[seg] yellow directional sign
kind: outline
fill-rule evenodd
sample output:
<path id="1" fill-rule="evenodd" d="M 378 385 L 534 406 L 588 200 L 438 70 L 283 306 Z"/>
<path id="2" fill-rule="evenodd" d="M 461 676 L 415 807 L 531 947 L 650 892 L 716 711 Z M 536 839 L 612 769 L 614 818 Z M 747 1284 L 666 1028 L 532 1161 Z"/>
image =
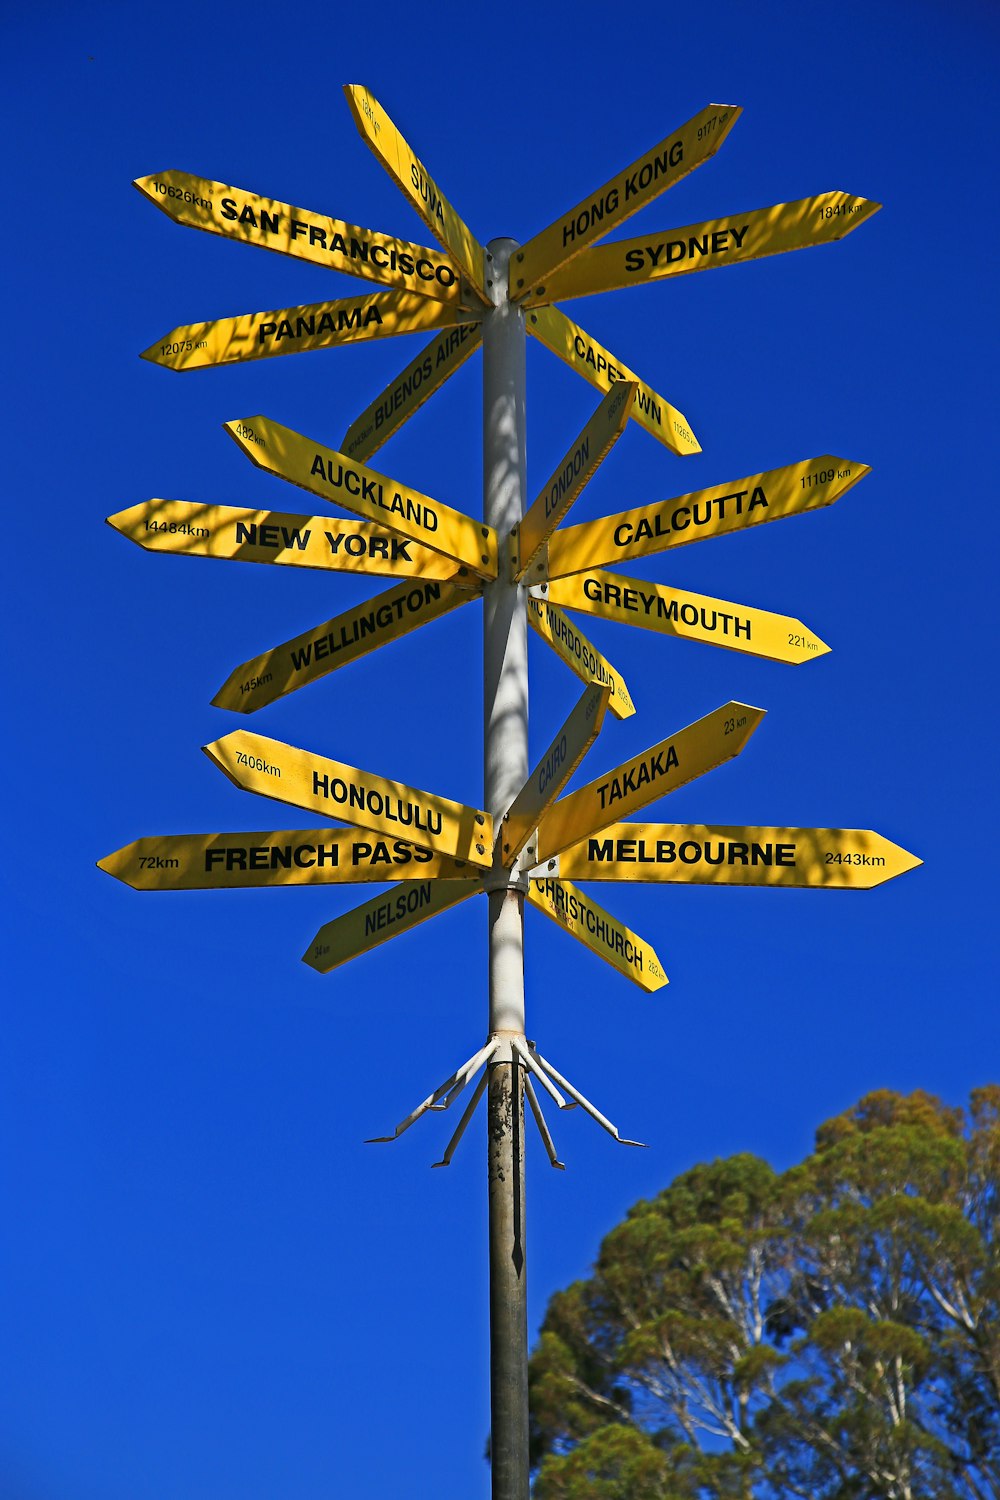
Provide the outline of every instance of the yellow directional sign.
<path id="1" fill-rule="evenodd" d="M 344 85 L 344 91 L 357 127 L 366 143 L 434 235 L 465 273 L 485 302 L 485 250 L 467 227 L 372 93 L 362 85 Z"/>
<path id="2" fill-rule="evenodd" d="M 547 808 L 553 803 L 600 732 L 611 693 L 611 688 L 594 683 L 588 687 L 504 816 L 500 832 L 503 863 L 509 867 L 516 859 Z"/>
<path id="3" fill-rule="evenodd" d="M 469 567 L 477 575 L 486 579 L 497 577 L 497 542 L 494 530 L 453 509 L 308 438 L 262 416 L 224 423 L 225 429 L 255 465 L 318 496 L 414 540 Z"/>
<path id="4" fill-rule="evenodd" d="M 108 517 L 107 524 L 148 551 L 359 573 L 368 575 L 449 581 L 470 588 L 474 581 L 468 571 L 453 560 L 372 523 L 347 521 L 330 517 L 228 507 L 154 498 Z"/>
<path id="5" fill-rule="evenodd" d="M 837 500 L 871 471 L 869 466 L 826 454 L 725 484 L 560 529 L 550 538 L 543 568 L 549 579 L 650 555 L 703 539 L 746 529 L 757 524 L 821 508 Z"/>
<path id="6" fill-rule="evenodd" d="M 613 290 L 835 241 L 878 212 L 881 204 L 841 192 L 829 192 L 806 199 L 645 235 L 586 250 L 549 278 L 543 296 L 533 292 L 524 301 L 528 307 L 536 301 L 552 302 Z"/>
<path id="7" fill-rule="evenodd" d="M 341 443 L 341 451 L 357 460 L 367 460 L 423 405 L 481 344 L 482 334 L 481 323 L 468 323 L 448 329 L 436 336 L 375 399 L 349 427 Z"/>
<path id="8" fill-rule="evenodd" d="M 158 891 L 381 882 L 407 880 L 479 880 L 482 871 L 468 862 L 440 855 L 398 838 L 383 838 L 342 828 L 317 828 L 302 830 L 205 833 L 141 837 L 97 862 L 100 869 L 139 891 Z"/>
<path id="9" fill-rule="evenodd" d="M 374 292 L 368 295 L 214 320 L 174 328 L 142 353 L 141 358 L 171 369 L 181 371 L 330 347 L 454 325 L 475 317 L 458 306 L 405 292 Z"/>
<path id="10" fill-rule="evenodd" d="M 611 692 L 609 710 L 619 719 L 630 717 L 636 712 L 629 692 L 620 674 L 575 626 L 563 612 L 546 601 L 537 600 L 529 596 L 527 601 L 528 623 L 535 631 L 567 664 L 583 682 L 609 686 Z"/>
<path id="11" fill-rule="evenodd" d="M 202 748 L 210 758 L 239 788 L 308 810 L 334 816 L 349 824 L 393 837 L 402 837 L 425 848 L 487 868 L 492 864 L 493 826 L 490 814 L 248 731 L 237 730 Z"/>
<path id="12" fill-rule="evenodd" d="M 440 252 L 227 185 L 174 170 L 135 179 L 134 184 L 142 194 L 176 222 L 284 254 L 403 291 L 408 291 L 444 302 L 459 302 L 462 292 L 460 272 Z"/>
<path id="13" fill-rule="evenodd" d="M 553 532 L 563 519 L 624 429 L 638 386 L 632 381 L 616 381 L 601 402 L 595 414 L 590 420 L 511 534 L 516 580 L 522 579 Z"/>
<path id="14" fill-rule="evenodd" d="M 479 596 L 438 581 L 409 580 L 237 666 L 211 700 L 214 706 L 248 714 L 342 667 Z"/>
<path id="15" fill-rule="evenodd" d="M 681 456 L 700 452 L 701 448 L 685 417 L 627 367 L 554 307 L 540 307 L 527 314 L 527 330 L 598 389 L 608 391 L 616 381 L 635 381 L 638 387 L 629 415 L 672 451 Z"/>
<path id="16" fill-rule="evenodd" d="M 539 865 L 580 841 L 707 772 L 740 753 L 763 718 L 765 711 L 733 700 L 561 800 L 545 814 L 539 826 L 537 844 Z"/>
<path id="17" fill-rule="evenodd" d="M 563 852 L 556 863 L 558 875 L 597 881 L 628 881 L 848 889 L 869 889 L 919 866 L 923 861 L 872 830 L 687 825 L 618 822 Z"/>
<path id="18" fill-rule="evenodd" d="M 647 992 L 654 992 L 669 983 L 654 948 L 567 880 L 548 878 L 530 880 L 528 895 L 530 904 Z"/>
<path id="19" fill-rule="evenodd" d="M 319 929 L 303 957 L 304 962 L 321 973 L 327 973 L 362 953 L 415 926 L 475 894 L 481 887 L 468 881 L 428 881 L 393 888 L 352 911 L 332 920 Z"/>
<path id="20" fill-rule="evenodd" d="M 799 664 L 827 653 L 831 649 L 798 619 L 599 570 L 590 570 L 538 587 L 552 603 L 570 610 L 680 638 L 702 642 L 784 663 Z"/>
<path id="21" fill-rule="evenodd" d="M 616 175 L 517 251 L 510 262 L 510 295 L 515 298 L 530 292 L 539 295 L 546 293 L 546 281 L 556 270 L 630 217 L 717 152 L 743 110 L 738 106 L 711 104 Z"/>

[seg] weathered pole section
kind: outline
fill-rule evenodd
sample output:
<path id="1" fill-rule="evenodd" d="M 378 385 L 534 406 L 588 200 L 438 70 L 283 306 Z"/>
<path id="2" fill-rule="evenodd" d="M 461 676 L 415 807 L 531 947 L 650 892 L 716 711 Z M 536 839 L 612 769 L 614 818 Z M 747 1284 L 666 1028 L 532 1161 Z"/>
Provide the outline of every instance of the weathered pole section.
<path id="1" fill-rule="evenodd" d="M 526 601 L 523 588 L 512 582 L 503 546 L 504 536 L 521 520 L 525 505 L 525 324 L 523 312 L 508 300 L 508 261 L 517 244 L 509 239 L 496 239 L 489 243 L 487 266 L 493 305 L 483 322 L 484 420 L 484 522 L 495 529 L 501 542 L 500 574 L 484 591 L 484 805 L 497 824 L 528 776 L 528 694 Z M 508 1045 L 488 1065 L 488 1150 L 492 1500 L 529 1500 L 523 1073 Z M 505 1041 L 524 1038 L 523 895 L 497 858 L 488 895 L 489 953 L 489 1034 Z"/>

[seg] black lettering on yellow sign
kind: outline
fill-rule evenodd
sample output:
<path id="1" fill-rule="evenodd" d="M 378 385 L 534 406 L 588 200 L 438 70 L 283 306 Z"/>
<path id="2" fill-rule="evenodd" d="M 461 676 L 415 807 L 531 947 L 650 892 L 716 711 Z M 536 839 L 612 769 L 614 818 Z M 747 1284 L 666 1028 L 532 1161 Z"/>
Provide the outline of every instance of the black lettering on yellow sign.
<path id="1" fill-rule="evenodd" d="M 655 269 L 661 265 L 670 265 L 687 259 L 693 261 L 700 257 L 718 256 L 740 249 L 750 226 L 746 224 L 741 228 L 733 227 L 670 240 L 663 240 L 654 245 L 636 246 L 627 251 L 624 260 L 625 269 L 631 273 L 639 273 L 648 266 Z"/>
<path id="2" fill-rule="evenodd" d="M 366 937 L 413 916 L 423 908 L 430 904 L 433 898 L 434 886 L 432 882 L 427 881 L 398 892 L 390 896 L 366 913 L 364 933 Z"/>
<path id="3" fill-rule="evenodd" d="M 621 769 L 622 775 L 614 775 L 606 782 L 593 784 L 602 810 L 611 807 L 616 802 L 667 776 L 671 770 L 680 767 L 675 745 L 671 744 L 666 748 L 649 754 L 641 760 Z"/>
<path id="4" fill-rule="evenodd" d="M 647 159 L 641 167 L 623 176 L 621 190 L 616 183 L 600 197 L 578 209 L 572 218 L 562 223 L 562 241 L 564 247 L 571 245 L 579 238 L 587 237 L 587 244 L 595 237 L 590 231 L 607 217 L 617 215 L 621 202 L 628 204 L 641 195 L 662 176 L 680 165 L 684 160 L 683 140 L 679 138 L 664 145 L 664 149 L 656 156 Z M 634 212 L 634 208 L 629 208 L 625 217 Z"/>
<path id="5" fill-rule="evenodd" d="M 794 867 L 796 863 L 796 844 L 781 842 L 714 839 L 677 841 L 665 839 L 590 837 L 587 843 L 587 859 L 594 863 L 613 862 L 660 865 L 669 865 L 678 861 L 686 865 L 706 864 L 716 866 L 763 866 Z"/>
<path id="6" fill-rule="evenodd" d="M 310 476 L 319 477 L 333 489 L 343 489 L 347 493 L 417 525 L 430 532 L 438 530 L 437 512 L 429 505 L 397 490 L 388 493 L 380 479 L 365 476 L 350 466 L 324 457 L 318 450 L 314 455 L 310 469 Z"/>
<path id="7" fill-rule="evenodd" d="M 388 794 L 359 782 L 347 781 L 341 777 L 322 774 L 314 770 L 312 774 L 312 796 L 326 798 L 335 805 L 361 811 L 369 815 L 432 835 L 441 835 L 444 820 L 441 811 Z"/>
<path id="8" fill-rule="evenodd" d="M 614 545 L 621 548 L 643 540 L 652 540 L 680 533 L 692 527 L 704 527 L 715 521 L 722 522 L 745 513 L 749 518 L 757 508 L 769 508 L 764 487 L 756 484 L 751 493 L 745 490 L 733 492 L 727 495 L 697 500 L 690 504 L 680 504 L 669 510 L 656 511 L 652 516 L 644 516 L 635 521 L 628 519 L 616 526 L 613 535 Z"/>
<path id="9" fill-rule="evenodd" d="M 558 915 L 571 923 L 580 925 L 611 953 L 616 954 L 640 973 L 644 972 L 644 950 L 635 944 L 628 933 L 619 926 L 609 921 L 600 908 L 595 909 L 578 889 L 561 880 L 547 878 L 534 881 L 533 885 L 552 902 Z"/>
<path id="10" fill-rule="evenodd" d="M 698 628 L 727 637 L 752 639 L 752 619 L 717 609 L 665 597 L 662 590 L 646 593 L 634 580 L 625 585 L 612 581 L 610 576 L 588 576 L 582 580 L 582 593 L 592 603 L 603 604 L 640 616 L 643 621 L 656 620 Z"/>
<path id="11" fill-rule="evenodd" d="M 381 327 L 384 321 L 378 302 L 357 306 L 348 306 L 322 312 L 318 319 L 315 311 L 305 314 L 297 313 L 294 319 L 287 317 L 262 322 L 258 329 L 258 342 L 261 346 L 272 340 L 277 343 L 285 339 L 300 339 L 309 336 L 365 330 L 373 323 Z"/>
<path id="12" fill-rule="evenodd" d="M 394 624 L 419 614 L 442 597 L 443 585 L 434 581 L 421 584 L 416 584 L 405 593 L 374 606 L 366 612 L 354 611 L 333 631 L 329 631 L 297 646 L 290 652 L 292 668 L 296 671 L 303 671 L 316 662 L 350 649 L 371 635 L 386 631 Z"/>

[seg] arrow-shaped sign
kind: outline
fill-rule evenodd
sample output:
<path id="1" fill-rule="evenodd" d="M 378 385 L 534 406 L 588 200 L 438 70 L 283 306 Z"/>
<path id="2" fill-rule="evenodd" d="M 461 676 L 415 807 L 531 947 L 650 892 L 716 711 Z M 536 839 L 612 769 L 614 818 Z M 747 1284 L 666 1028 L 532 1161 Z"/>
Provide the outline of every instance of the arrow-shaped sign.
<path id="1" fill-rule="evenodd" d="M 324 348 L 450 326 L 475 318 L 455 304 L 448 304 L 407 292 L 374 292 L 367 295 L 202 322 L 174 328 L 141 353 L 142 358 L 167 368 L 182 371 Z"/>
<path id="2" fill-rule="evenodd" d="M 667 984 L 668 980 L 654 948 L 567 880 L 552 878 L 533 878 L 529 883 L 528 902 L 645 991 L 654 992 Z"/>
<path id="3" fill-rule="evenodd" d="M 586 880 L 711 884 L 824 889 L 871 889 L 920 865 L 923 861 L 872 830 L 690 825 L 619 822 L 565 850 L 551 865 L 551 873 Z M 550 873 L 548 863 L 533 873 L 538 876 Z"/>
<path id="4" fill-rule="evenodd" d="M 559 530 L 548 540 L 547 557 L 539 560 L 549 579 L 659 553 L 703 539 L 747 529 L 755 525 L 821 508 L 833 503 L 870 472 L 869 466 L 827 454 L 735 481 L 603 517 Z"/>
<path id="5" fill-rule="evenodd" d="M 515 579 L 521 580 L 533 565 L 537 556 L 576 500 L 624 429 L 637 391 L 637 384 L 629 381 L 615 381 L 594 414 L 511 534 Z"/>
<path id="6" fill-rule="evenodd" d="M 630 718 L 636 711 L 628 689 L 621 676 L 563 612 L 546 601 L 529 596 L 527 601 L 528 623 L 537 635 L 549 645 L 582 681 L 608 686 L 611 690 L 610 711 L 619 719 Z"/>
<path id="7" fill-rule="evenodd" d="M 726 138 L 741 113 L 741 107 L 711 104 L 624 169 L 518 250 L 510 261 L 510 294 L 513 299 L 527 295 L 544 296 L 548 289 L 544 282 L 566 263 L 626 220 L 713 155 Z"/>
<path id="8" fill-rule="evenodd" d="M 237 730 L 206 746 L 203 751 L 239 788 L 308 810 L 334 816 L 354 826 L 405 839 L 437 853 L 449 855 L 486 868 L 492 864 L 493 824 L 487 813 L 248 731 Z"/>
<path id="9" fill-rule="evenodd" d="M 538 586 L 538 592 L 558 606 L 617 623 L 627 624 L 671 636 L 706 643 L 780 662 L 799 664 L 827 653 L 831 649 L 798 619 L 601 570 L 592 570 Z"/>
<path id="10" fill-rule="evenodd" d="M 436 552 L 371 523 L 346 521 L 329 517 L 211 505 L 183 501 L 152 499 L 105 518 L 111 527 L 146 550 L 181 555 L 361 573 L 368 575 L 449 581 L 461 587 L 473 587 L 475 582 L 466 568 Z"/>
<path id="11" fill-rule="evenodd" d="M 427 919 L 459 903 L 480 891 L 482 887 L 467 880 L 449 881 L 428 880 L 396 887 L 353 910 L 323 925 L 316 934 L 303 958 L 304 962 L 321 973 L 326 973 L 403 932 L 410 930 Z"/>
<path id="12" fill-rule="evenodd" d="M 527 307 L 537 300 L 552 302 L 639 285 L 696 271 L 756 259 L 838 240 L 876 213 L 882 205 L 844 192 L 829 192 L 806 199 L 603 245 L 583 252 L 549 279 L 542 296 L 534 292 L 524 299 Z"/>
<path id="13" fill-rule="evenodd" d="M 462 220 L 373 94 L 360 84 L 344 85 L 344 92 L 359 132 L 373 153 L 436 238 L 461 268 L 484 301 L 489 301 L 485 294 L 486 277 L 484 248 Z"/>
<path id="14" fill-rule="evenodd" d="M 733 700 L 556 803 L 539 823 L 537 846 L 539 867 L 567 848 L 702 775 L 740 753 L 763 718 L 765 711 Z"/>
<path id="15" fill-rule="evenodd" d="M 214 706 L 248 714 L 342 667 L 468 602 L 479 595 L 437 581 L 409 580 L 237 666 L 211 700 Z"/>
<path id="16" fill-rule="evenodd" d="M 547 809 L 556 799 L 599 734 L 611 694 L 611 688 L 594 683 L 588 687 L 507 811 L 500 829 L 503 864 L 511 867 Z"/>
<path id="17" fill-rule="evenodd" d="M 274 251 L 387 286 L 445 302 L 461 301 L 461 275 L 451 261 L 440 252 L 217 182 L 175 169 L 135 179 L 137 189 L 175 222 Z"/>
<path id="18" fill-rule="evenodd" d="M 701 448 L 685 417 L 632 371 L 554 307 L 540 307 L 527 314 L 526 329 L 598 389 L 608 392 L 617 381 L 636 382 L 637 389 L 629 416 L 675 453 L 682 456 L 700 452 Z"/>
<path id="19" fill-rule="evenodd" d="M 341 442 L 341 451 L 357 460 L 367 460 L 426 402 L 482 343 L 482 328 L 480 323 L 469 323 L 445 330 L 434 338 L 351 424 Z"/>
<path id="20" fill-rule="evenodd" d="M 495 531 L 460 512 L 314 441 L 262 416 L 224 423 L 225 429 L 253 464 L 328 501 L 408 537 L 469 567 L 478 576 L 489 579 L 497 576 L 497 545 Z"/>
<path id="21" fill-rule="evenodd" d="M 399 838 L 382 838 L 342 828 L 317 828 L 302 830 L 184 834 L 141 837 L 98 861 L 98 867 L 139 892 L 380 882 L 407 880 L 478 880 L 483 872 L 471 863 L 436 854 Z"/>

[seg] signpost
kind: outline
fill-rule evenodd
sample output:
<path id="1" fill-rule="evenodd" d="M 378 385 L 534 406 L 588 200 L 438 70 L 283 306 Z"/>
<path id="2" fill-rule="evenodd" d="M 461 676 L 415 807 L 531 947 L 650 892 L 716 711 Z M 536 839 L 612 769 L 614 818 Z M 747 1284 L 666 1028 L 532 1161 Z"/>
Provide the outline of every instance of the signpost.
<path id="1" fill-rule="evenodd" d="M 668 635 L 693 640 L 779 661 L 797 664 L 827 653 L 830 648 L 797 619 L 595 569 L 538 586 L 541 593 L 557 606 Z"/>
<path id="2" fill-rule="evenodd" d="M 876 832 L 862 830 L 686 825 L 621 822 L 604 827 L 599 834 L 563 851 L 553 866 L 560 876 L 591 880 L 790 887 L 816 889 L 870 889 L 921 865 L 922 861 Z"/>
<path id="3" fill-rule="evenodd" d="M 134 180 L 140 192 L 177 223 L 278 252 L 389 287 L 453 304 L 462 301 L 461 275 L 450 259 L 439 252 L 268 198 L 180 171 L 170 170 Z"/>
<path id="4" fill-rule="evenodd" d="M 345 523 L 316 516 L 151 499 L 109 517 L 109 524 L 146 550 L 385 575 L 393 587 L 238 667 L 212 701 L 247 713 L 462 604 L 483 600 L 484 792 L 481 810 L 240 729 L 203 748 L 238 787 L 348 823 L 348 828 L 144 836 L 100 860 L 101 869 L 138 890 L 173 891 L 392 881 L 391 888 L 318 930 L 304 962 L 323 973 L 483 890 L 488 910 L 488 1039 L 382 1141 L 394 1140 L 430 1109 L 446 1109 L 484 1069 L 439 1163 L 447 1166 L 483 1094 L 487 1095 L 492 1477 L 493 1500 L 529 1500 L 524 1154 L 525 1099 L 552 1165 L 561 1168 L 535 1086 L 562 1108 L 578 1105 L 619 1144 L 637 1147 L 526 1039 L 523 930 L 525 900 L 648 993 L 668 982 L 654 949 L 572 883 L 577 880 L 865 889 L 919 865 L 919 859 L 873 831 L 639 823 L 622 820 L 742 752 L 765 712 L 734 700 L 560 799 L 609 710 L 619 720 L 636 712 L 623 678 L 565 615 L 565 608 L 792 662 L 830 649 L 800 621 L 602 571 L 623 562 L 831 504 L 869 472 L 865 465 L 825 455 L 565 528 L 568 511 L 630 417 L 678 456 L 701 451 L 687 418 L 552 303 L 836 240 L 876 213 L 878 204 L 840 192 L 596 246 L 596 242 L 716 152 L 742 111 L 711 104 L 522 246 L 500 238 L 481 245 L 370 90 L 351 83 L 344 91 L 361 136 L 443 248 L 443 253 L 176 170 L 137 179 L 136 186 L 175 221 L 367 280 L 365 295 L 179 326 L 145 351 L 146 360 L 182 371 L 426 330 L 431 341 L 348 426 L 338 452 L 261 416 L 224 424 L 254 464 L 359 518 Z M 483 353 L 483 522 L 366 467 L 366 462 L 480 346 Z M 529 331 L 606 396 L 531 506 L 527 507 L 525 341 Z M 532 773 L 528 771 L 528 625 L 586 685 L 582 697 Z"/>
<path id="5" fill-rule="evenodd" d="M 142 352 L 142 358 L 167 368 L 182 371 L 319 349 L 449 326 L 471 319 L 457 304 L 447 304 L 408 292 L 374 292 L 361 296 L 224 318 L 176 327 Z"/>
<path id="6" fill-rule="evenodd" d="M 236 730 L 203 748 L 206 754 L 239 788 L 311 811 L 332 814 L 353 825 L 392 837 L 406 838 L 424 848 L 488 868 L 492 861 L 493 825 L 487 813 L 248 731 Z"/>
<path id="7" fill-rule="evenodd" d="M 479 880 L 480 867 L 433 852 L 402 839 L 380 837 L 341 828 L 315 828 L 303 830 L 166 835 L 142 837 L 98 861 L 99 868 L 136 890 L 147 891 L 228 889 L 294 885 L 314 885 L 411 880 Z"/>
<path id="8" fill-rule="evenodd" d="M 841 192 L 830 192 L 806 199 L 630 239 L 584 251 L 552 276 L 543 292 L 528 293 L 525 306 L 600 293 L 831 242 L 843 237 L 877 212 L 882 205 Z"/>
<path id="9" fill-rule="evenodd" d="M 372 523 L 347 521 L 330 517 L 245 509 L 155 498 L 107 517 L 108 525 L 146 550 L 193 556 L 446 582 L 471 589 L 477 583 L 467 569 L 450 558 Z"/>
<path id="10" fill-rule="evenodd" d="M 616 381 L 635 382 L 637 389 L 629 415 L 675 454 L 682 456 L 702 452 L 686 418 L 624 364 L 557 309 L 551 306 L 537 308 L 528 314 L 526 325 L 529 332 L 597 389 L 608 392 Z"/>

